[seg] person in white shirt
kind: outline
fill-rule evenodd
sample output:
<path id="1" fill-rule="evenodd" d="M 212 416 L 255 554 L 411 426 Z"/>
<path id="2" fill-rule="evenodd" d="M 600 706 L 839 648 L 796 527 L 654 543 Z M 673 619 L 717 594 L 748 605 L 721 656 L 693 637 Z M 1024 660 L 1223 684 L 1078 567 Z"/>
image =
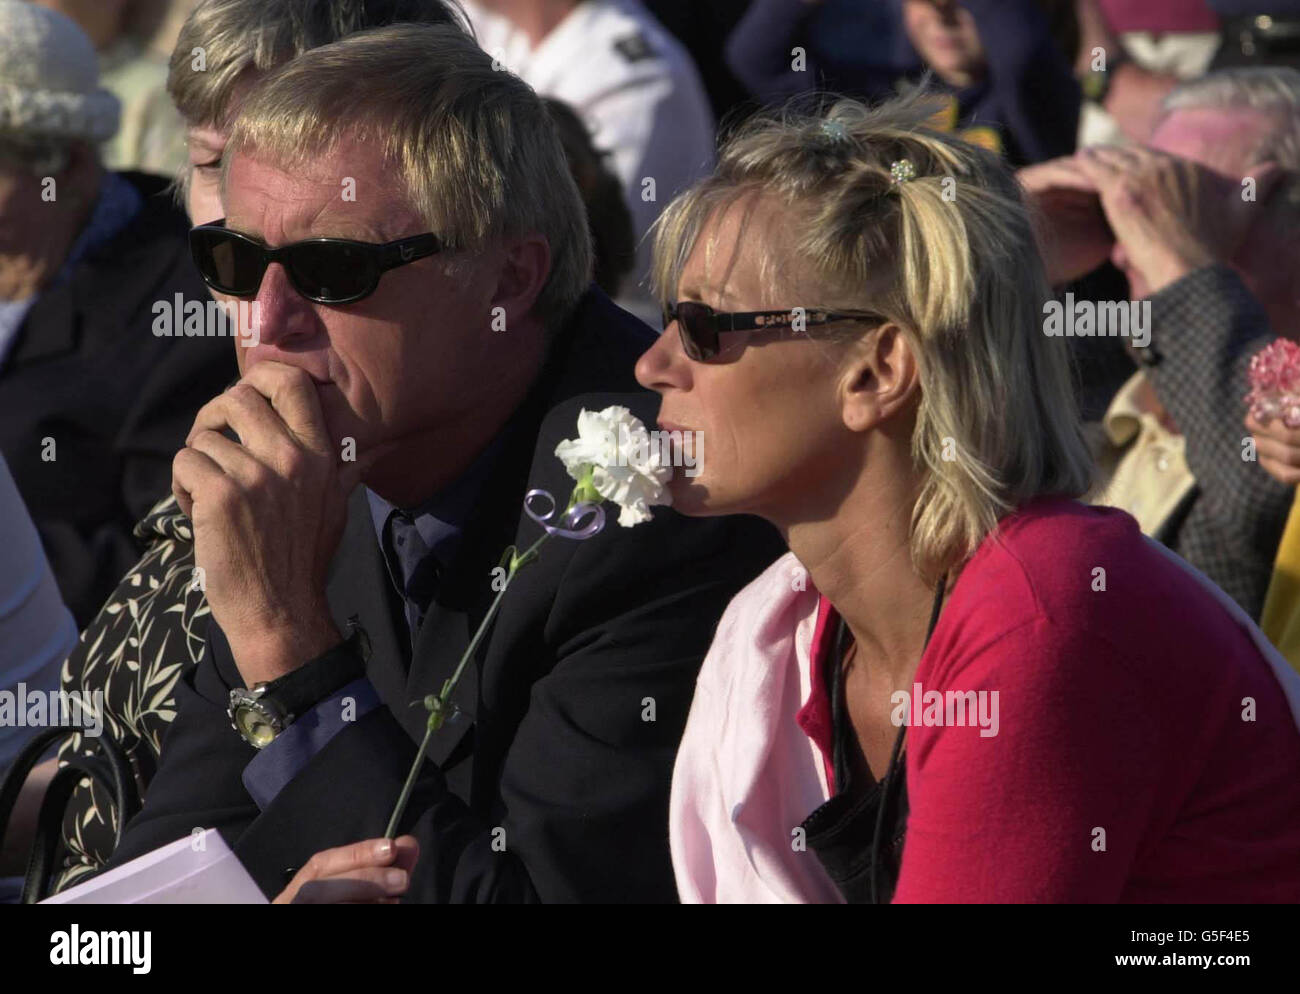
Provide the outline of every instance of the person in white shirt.
<path id="1" fill-rule="evenodd" d="M 638 246 L 633 275 L 625 284 L 618 303 L 655 325 L 661 317 L 648 289 L 651 244 L 645 235 L 672 196 L 711 170 L 715 156 L 715 124 L 705 90 L 688 52 L 637 0 L 467 0 L 463 3 L 481 47 L 501 65 L 521 78 L 542 96 L 559 99 L 574 108 L 590 128 L 595 148 L 609 153 L 632 217 Z"/>

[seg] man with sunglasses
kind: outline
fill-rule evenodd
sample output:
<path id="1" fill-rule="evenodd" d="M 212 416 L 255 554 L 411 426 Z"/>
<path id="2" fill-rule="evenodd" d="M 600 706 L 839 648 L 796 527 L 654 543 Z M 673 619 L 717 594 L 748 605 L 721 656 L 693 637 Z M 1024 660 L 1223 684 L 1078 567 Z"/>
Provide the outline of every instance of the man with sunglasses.
<path id="1" fill-rule="evenodd" d="M 631 530 L 612 526 L 585 542 L 554 540 L 508 589 L 493 624 L 453 693 L 454 714 L 433 738 L 396 841 L 379 842 L 426 727 L 425 696 L 440 691 L 494 598 L 502 551 L 541 534 L 520 506 L 529 488 L 563 497 L 572 487 L 554 447 L 575 431 L 578 411 L 620 404 L 653 423 L 658 401 L 634 383 L 634 365 L 654 334 L 590 285 L 591 256 L 584 211 L 539 98 L 455 28 L 403 26 L 364 33 L 304 54 L 249 95 L 226 148 L 222 221 L 193 229 L 192 256 L 217 297 L 257 301 L 258 345 L 239 351 L 242 380 L 203 408 L 174 464 L 173 491 L 189 517 L 212 620 L 201 663 L 176 686 L 177 710 L 141 813 L 128 824 L 113 866 L 209 825 L 220 829 L 266 894 L 286 901 L 667 901 L 676 898 L 665 831 L 672 763 L 704 652 L 726 601 L 781 551 L 777 534 L 754 520 L 688 521 L 666 510 Z"/>

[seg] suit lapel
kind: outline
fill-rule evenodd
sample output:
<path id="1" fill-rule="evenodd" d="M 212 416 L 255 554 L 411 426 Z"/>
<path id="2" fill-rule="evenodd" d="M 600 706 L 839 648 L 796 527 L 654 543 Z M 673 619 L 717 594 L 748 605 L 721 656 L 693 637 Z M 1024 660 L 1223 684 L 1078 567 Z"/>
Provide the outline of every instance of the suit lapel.
<path id="1" fill-rule="evenodd" d="M 422 702 L 426 695 L 439 693 L 445 681 L 451 677 L 471 638 L 471 625 L 476 629 L 480 616 L 471 617 L 467 611 L 435 602 L 427 613 L 416 641 L 411 669 L 403 692 L 409 701 Z M 453 692 L 451 700 L 455 708 L 450 717 L 432 739 L 427 753 L 430 760 L 439 765 L 446 761 L 475 720 L 478 707 L 479 679 L 477 661 L 472 659 L 467 665 Z M 428 711 L 420 704 L 398 718 L 417 742 L 423 738 Z"/>
<path id="2" fill-rule="evenodd" d="M 364 625 L 384 623 L 372 641 L 371 678 L 384 701 L 397 705 L 395 716 L 415 741 L 422 740 L 428 713 L 422 706 L 408 706 L 438 692 L 453 673 L 494 596 L 492 572 L 511 543 L 520 551 L 542 533 L 521 511 L 527 488 L 549 481 L 561 503 L 567 497 L 566 478 L 557 460 L 538 470 L 539 431 L 548 411 L 557 401 L 574 393 L 602 389 L 637 389 L 630 373 L 636 358 L 655 336 L 646 328 L 643 342 L 629 335 L 630 351 L 617 362 L 606 348 L 583 347 L 577 342 L 580 331 L 605 342 L 610 322 L 642 328 L 593 288 L 569 324 L 557 336 L 543 371 L 506 427 L 501 453 L 485 479 L 453 563 L 443 573 L 415 644 L 408 673 L 381 661 L 405 659 L 399 640 L 407 637 L 405 627 L 379 602 L 391 588 L 362 490 L 351 510 L 344 548 L 357 559 L 357 568 L 341 570 L 339 600 L 330 599 L 337 616 L 346 621 L 343 604 L 367 604 Z M 479 715 L 480 668 L 492 648 L 494 631 L 501 624 L 499 614 L 458 681 L 451 700 L 459 710 L 432 739 L 427 756 L 438 765 L 446 762 Z M 511 598 L 506 596 L 500 611 L 511 611 Z"/>
<path id="3" fill-rule="evenodd" d="M 439 693 L 446 679 L 450 679 L 497 592 L 492 589 L 493 568 L 499 565 L 504 549 L 517 541 L 523 495 L 532 464 L 539 419 L 531 414 L 534 406 L 530 401 L 521 408 L 523 416 L 512 419 L 500 456 L 484 483 L 454 560 L 445 571 L 416 641 L 406 692 L 409 700 L 422 700 L 425 695 Z M 479 704 L 479 668 L 491 644 L 493 630 L 489 630 L 462 674 L 451 697 L 458 710 L 431 741 L 428 755 L 437 764 L 446 760 L 475 721 Z M 423 736 L 425 709 L 419 707 L 416 711 L 418 738 Z M 501 610 L 509 610 L 508 597 Z"/>
<path id="4" fill-rule="evenodd" d="M 371 656 L 367 666 L 367 676 L 383 700 L 394 707 L 396 715 L 408 728 L 405 711 L 415 715 L 416 708 L 404 708 L 406 679 L 405 665 L 409 655 L 406 630 L 397 627 L 388 591 L 391 585 L 374 530 L 365 489 L 358 486 L 349 500 L 347 520 L 339 548 L 332 563 L 326 593 L 335 621 L 344 630 L 349 619 L 356 617 L 364 628 L 371 643 Z"/>

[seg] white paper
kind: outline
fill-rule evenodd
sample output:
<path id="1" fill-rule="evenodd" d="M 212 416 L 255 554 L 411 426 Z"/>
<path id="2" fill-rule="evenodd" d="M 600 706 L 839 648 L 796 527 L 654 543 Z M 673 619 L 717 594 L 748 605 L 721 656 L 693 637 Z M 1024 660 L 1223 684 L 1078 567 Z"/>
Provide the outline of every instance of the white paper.
<path id="1" fill-rule="evenodd" d="M 49 898 L 40 903 L 64 904 L 266 904 L 268 900 L 215 829 L 206 829 L 202 833 L 183 838 Z"/>

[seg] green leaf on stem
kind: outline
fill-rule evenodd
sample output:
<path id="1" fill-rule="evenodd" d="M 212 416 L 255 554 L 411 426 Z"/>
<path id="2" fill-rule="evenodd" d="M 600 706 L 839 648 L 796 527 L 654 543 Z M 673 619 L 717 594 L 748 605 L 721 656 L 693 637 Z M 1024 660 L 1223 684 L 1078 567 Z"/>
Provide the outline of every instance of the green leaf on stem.
<path id="1" fill-rule="evenodd" d="M 509 573 L 512 576 L 525 566 L 540 558 L 540 553 L 534 549 L 530 549 L 521 557 L 513 558 L 510 564 Z"/>

